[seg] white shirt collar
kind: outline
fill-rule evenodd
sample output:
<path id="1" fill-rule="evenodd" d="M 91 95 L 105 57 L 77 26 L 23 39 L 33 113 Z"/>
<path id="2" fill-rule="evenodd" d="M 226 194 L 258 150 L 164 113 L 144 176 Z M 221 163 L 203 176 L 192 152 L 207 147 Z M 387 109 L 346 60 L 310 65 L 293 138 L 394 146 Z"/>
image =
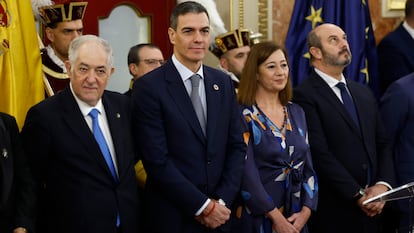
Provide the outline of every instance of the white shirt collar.
<path id="1" fill-rule="evenodd" d="M 104 107 L 103 109 L 102 99 L 99 99 L 96 105 L 95 106 L 91 106 L 83 101 L 77 97 L 73 90 L 72 85 L 70 82 L 70 89 L 81 111 L 84 117 L 87 117 L 90 111 L 94 108 L 98 109 L 98 110 L 102 115 L 104 112 Z"/>
<path id="2" fill-rule="evenodd" d="M 343 74 L 341 74 L 341 80 L 339 81 L 331 76 L 321 71 L 316 68 L 314 68 L 315 72 L 327 83 L 330 87 L 331 88 L 335 87 L 339 82 L 342 82 L 346 84 L 346 79 L 345 79 Z"/>
<path id="3" fill-rule="evenodd" d="M 181 77 L 184 82 L 188 79 L 194 74 L 191 70 L 186 67 L 180 62 L 178 60 L 175 56 L 174 54 L 172 57 L 172 61 L 175 66 L 177 69 Z M 196 73 L 203 79 L 203 65 L 201 65 L 199 69 Z"/>
<path id="4" fill-rule="evenodd" d="M 231 79 L 237 83 L 239 83 L 240 82 L 236 75 L 233 73 L 225 69 L 219 64 L 217 66 L 219 70 L 223 71 L 223 72 L 231 77 Z"/>
<path id="5" fill-rule="evenodd" d="M 410 27 L 406 21 L 404 21 L 403 26 L 413 39 L 414 39 L 414 28 Z"/>

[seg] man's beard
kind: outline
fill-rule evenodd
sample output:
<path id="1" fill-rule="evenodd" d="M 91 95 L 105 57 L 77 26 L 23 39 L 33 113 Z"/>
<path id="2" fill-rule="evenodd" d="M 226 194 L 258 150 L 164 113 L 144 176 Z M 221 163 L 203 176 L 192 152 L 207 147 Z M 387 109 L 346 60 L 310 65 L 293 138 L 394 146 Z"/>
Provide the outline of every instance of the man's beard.
<path id="1" fill-rule="evenodd" d="M 334 66 L 345 66 L 349 65 L 352 59 L 352 55 L 350 51 L 348 49 L 344 49 L 337 54 L 339 55 L 336 56 L 328 52 L 323 49 L 321 49 L 321 50 L 326 62 L 327 63 Z M 341 61 L 339 57 L 344 53 L 348 53 L 348 56 L 344 59 L 342 60 Z"/>

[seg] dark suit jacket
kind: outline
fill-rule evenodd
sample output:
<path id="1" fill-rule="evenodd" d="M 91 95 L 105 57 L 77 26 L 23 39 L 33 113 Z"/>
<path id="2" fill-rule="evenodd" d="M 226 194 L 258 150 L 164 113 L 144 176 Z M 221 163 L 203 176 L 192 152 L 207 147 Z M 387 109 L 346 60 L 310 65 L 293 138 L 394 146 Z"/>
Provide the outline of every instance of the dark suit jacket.
<path id="1" fill-rule="evenodd" d="M 208 198 L 221 198 L 230 206 L 238 192 L 241 181 L 245 149 L 242 137 L 241 117 L 236 102 L 234 88 L 229 77 L 220 71 L 204 66 L 204 80 L 206 92 L 207 108 L 207 138 L 203 134 L 189 96 L 181 78 L 173 63 L 170 59 L 166 64 L 137 80 L 134 85 L 132 98 L 133 102 L 133 115 L 134 133 L 137 133 L 135 141 L 141 148 L 144 166 L 148 174 L 146 189 L 148 207 L 145 212 L 146 222 L 150 228 L 147 232 L 195 233 L 208 231 L 194 219 L 196 213 Z"/>
<path id="2" fill-rule="evenodd" d="M 87 232 L 115 233 L 117 214 L 119 210 L 122 233 L 137 233 L 137 212 L 137 185 L 134 174 L 135 154 L 132 142 L 130 127 L 129 99 L 121 94 L 105 91 L 102 98 L 115 149 L 119 176 L 119 184 L 115 184 L 98 145 L 81 112 L 69 88 L 45 100 L 31 108 L 28 113 L 22 132 L 24 146 L 28 154 L 30 163 L 39 186 L 39 232 L 66 232 L 70 233 Z"/>
<path id="3" fill-rule="evenodd" d="M 364 188 L 367 184 L 372 185 L 379 181 L 384 181 L 394 185 L 393 163 L 390 151 L 390 147 L 383 127 L 375 98 L 367 87 L 347 79 L 348 88 L 354 100 L 358 114 L 361 131 L 354 123 L 341 102 L 325 81 L 314 72 L 294 90 L 294 101 L 303 107 L 306 115 L 309 132 L 309 139 L 314 166 L 319 179 L 319 201 L 317 210 L 310 222 L 310 226 L 316 227 L 314 231 L 319 233 L 330 232 L 373 232 L 371 226 L 376 224 L 360 210 L 353 198 L 360 188 Z"/>
<path id="4" fill-rule="evenodd" d="M 398 170 L 397 171 L 398 185 L 402 185 L 414 181 L 414 158 L 413 154 L 414 150 L 414 133 L 413 135 L 414 127 L 414 95 L 413 91 L 414 85 L 414 73 L 401 78 L 392 84 L 386 91 L 381 99 L 381 104 L 380 108 L 384 121 L 385 126 L 392 140 L 392 146 L 395 162 L 395 166 Z"/>
<path id="5" fill-rule="evenodd" d="M 0 113 L 0 143 L 0 232 L 12 232 L 12 229 L 19 226 L 24 227 L 30 231 L 33 231 L 33 224 L 30 220 L 32 217 L 33 203 L 34 185 L 25 154 L 24 154 L 19 135 L 19 130 L 15 118 L 4 113 Z"/>
<path id="6" fill-rule="evenodd" d="M 378 51 L 380 78 L 381 89 L 381 93 L 385 92 L 387 87 L 394 81 L 414 71 L 414 40 L 401 24 L 397 29 L 390 33 L 385 37 L 381 41 L 378 46 Z"/>

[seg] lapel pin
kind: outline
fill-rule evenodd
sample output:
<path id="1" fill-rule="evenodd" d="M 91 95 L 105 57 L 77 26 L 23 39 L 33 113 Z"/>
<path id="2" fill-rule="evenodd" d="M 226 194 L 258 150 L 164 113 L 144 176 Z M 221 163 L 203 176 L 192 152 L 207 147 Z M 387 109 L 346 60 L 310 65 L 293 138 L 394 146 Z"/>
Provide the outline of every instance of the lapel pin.
<path id="1" fill-rule="evenodd" d="M 120 113 L 116 113 L 116 117 L 119 118 L 120 118 Z"/>
<path id="2" fill-rule="evenodd" d="M 219 90 L 219 86 L 216 84 L 214 84 L 213 87 L 214 90 L 217 91 Z"/>

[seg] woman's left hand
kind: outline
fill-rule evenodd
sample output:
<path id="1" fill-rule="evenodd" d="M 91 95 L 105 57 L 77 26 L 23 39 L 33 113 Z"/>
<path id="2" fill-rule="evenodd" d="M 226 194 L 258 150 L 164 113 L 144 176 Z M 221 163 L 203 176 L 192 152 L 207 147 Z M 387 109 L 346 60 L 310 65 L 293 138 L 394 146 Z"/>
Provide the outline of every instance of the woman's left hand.
<path id="1" fill-rule="evenodd" d="M 304 226 L 307 222 L 311 214 L 311 210 L 308 207 L 304 206 L 300 212 L 295 213 L 288 218 L 286 219 L 293 224 L 293 225 L 297 230 L 301 231 Z"/>

